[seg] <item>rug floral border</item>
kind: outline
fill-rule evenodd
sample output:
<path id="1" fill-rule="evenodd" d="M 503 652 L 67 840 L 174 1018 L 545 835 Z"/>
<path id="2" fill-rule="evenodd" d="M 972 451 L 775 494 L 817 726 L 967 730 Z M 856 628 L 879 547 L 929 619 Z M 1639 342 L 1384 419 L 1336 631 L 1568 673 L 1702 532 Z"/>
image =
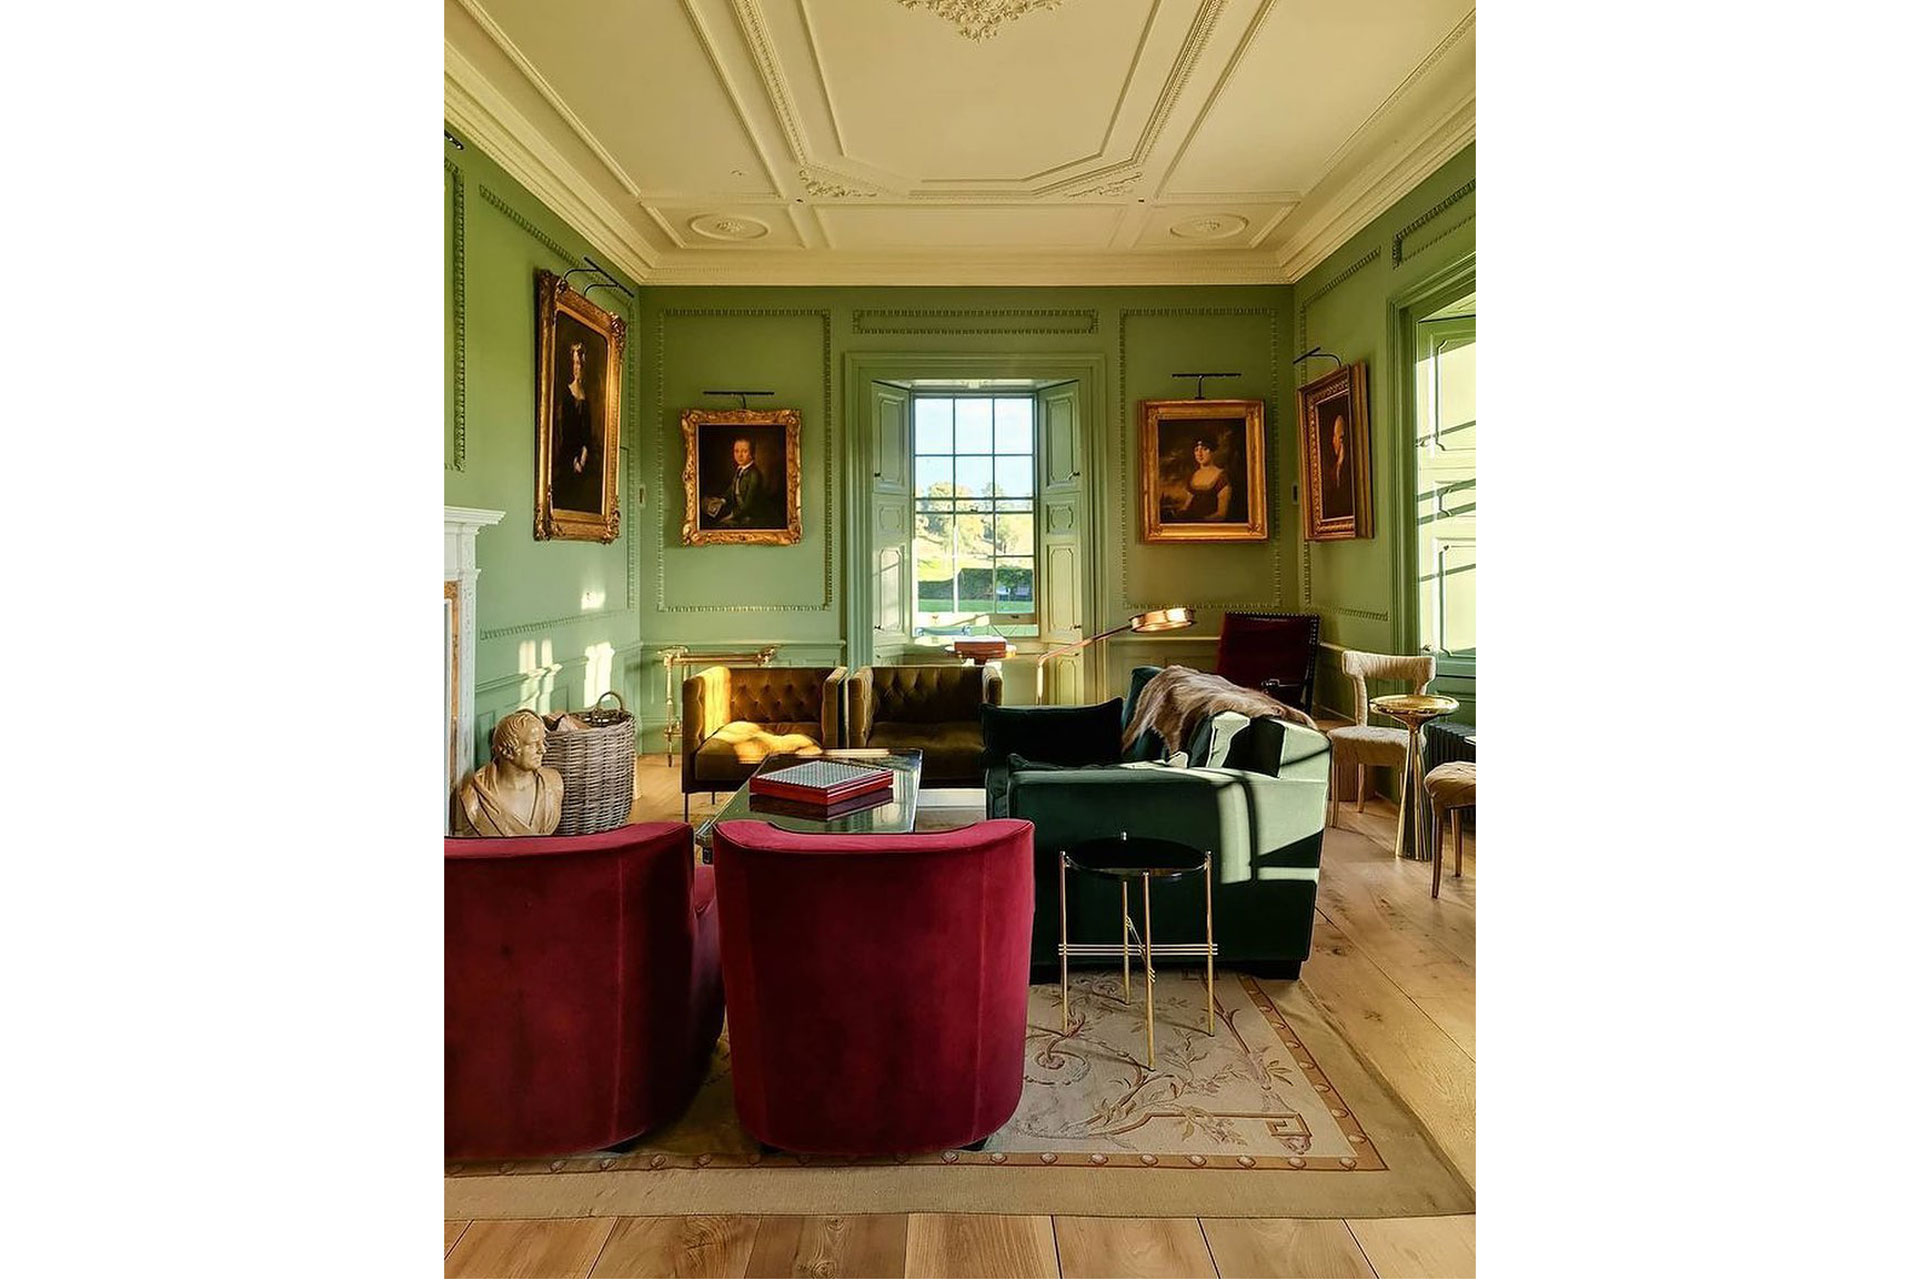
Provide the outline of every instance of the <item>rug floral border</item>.
<path id="1" fill-rule="evenodd" d="M 451 1177 L 718 1168 L 867 1167 L 894 1165 L 977 1167 L 1147 1168 L 1343 1172 L 1383 1171 L 1388 1168 L 1377 1148 L 1301 1040 L 1253 978 L 1236 974 L 1254 1007 L 1261 1012 L 1306 1079 L 1322 1097 L 1356 1155 L 1347 1157 L 1158 1155 L 1147 1153 L 1118 1157 L 1096 1152 L 977 1152 L 953 1149 L 922 1153 L 855 1157 L 752 1153 L 713 1153 L 687 1154 L 652 1152 L 618 1156 L 592 1155 L 547 1160 L 471 1161 L 446 1164 L 445 1175 Z"/>

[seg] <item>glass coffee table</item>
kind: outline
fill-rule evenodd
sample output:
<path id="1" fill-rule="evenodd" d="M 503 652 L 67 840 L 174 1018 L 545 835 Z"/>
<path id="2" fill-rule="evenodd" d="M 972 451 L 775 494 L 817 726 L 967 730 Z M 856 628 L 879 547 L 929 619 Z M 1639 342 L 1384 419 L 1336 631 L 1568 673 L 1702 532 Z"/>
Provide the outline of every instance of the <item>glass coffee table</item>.
<path id="1" fill-rule="evenodd" d="M 721 809 L 695 829 L 695 840 L 704 862 L 711 862 L 713 830 L 721 822 L 742 819 L 765 821 L 784 831 L 811 834 L 891 834 L 912 832 L 916 820 L 922 754 L 918 748 L 899 753 L 862 749 L 836 749 L 808 755 L 778 754 L 765 759 L 755 770 L 756 776 L 808 760 L 831 759 L 888 768 L 895 772 L 891 798 L 875 806 L 829 817 L 807 811 L 806 807 L 753 795 L 748 784 L 744 782 Z"/>

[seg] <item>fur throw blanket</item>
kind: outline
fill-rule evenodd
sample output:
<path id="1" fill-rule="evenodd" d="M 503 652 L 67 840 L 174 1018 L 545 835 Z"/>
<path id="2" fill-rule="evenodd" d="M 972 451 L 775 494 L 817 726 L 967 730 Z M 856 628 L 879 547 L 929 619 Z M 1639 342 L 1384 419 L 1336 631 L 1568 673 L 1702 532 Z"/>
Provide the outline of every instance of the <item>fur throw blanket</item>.
<path id="1" fill-rule="evenodd" d="M 1146 682 L 1123 737 L 1123 749 L 1131 745 L 1146 730 L 1156 731 L 1172 751 L 1181 749 L 1201 720 L 1219 711 L 1233 711 L 1250 717 L 1271 716 L 1310 728 L 1316 727 L 1310 716 L 1259 691 L 1238 685 L 1218 675 L 1171 664 Z"/>

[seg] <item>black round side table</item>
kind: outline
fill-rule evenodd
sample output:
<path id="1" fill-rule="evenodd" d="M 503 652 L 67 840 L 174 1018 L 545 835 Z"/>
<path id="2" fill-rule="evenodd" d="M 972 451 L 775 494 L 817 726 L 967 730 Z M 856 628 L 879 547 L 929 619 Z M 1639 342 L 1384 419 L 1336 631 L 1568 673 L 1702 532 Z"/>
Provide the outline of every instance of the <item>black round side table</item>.
<path id="1" fill-rule="evenodd" d="M 1205 892 L 1205 945 L 1208 1035 L 1214 1032 L 1214 956 L 1211 893 L 1211 853 L 1176 841 L 1154 838 L 1130 838 L 1125 834 L 1083 841 L 1060 853 L 1062 1031 L 1068 1030 L 1068 939 L 1066 883 L 1068 869 L 1117 880 L 1121 883 L 1123 927 L 1120 949 L 1123 965 L 1123 997 L 1130 1002 L 1130 961 L 1134 941 L 1139 943 L 1143 957 L 1147 989 L 1147 1066 L 1154 1067 L 1153 951 L 1150 888 L 1153 879 L 1171 880 L 1199 872 Z M 1136 930 L 1129 911 L 1128 887 L 1137 878 L 1142 888 L 1144 930 Z"/>

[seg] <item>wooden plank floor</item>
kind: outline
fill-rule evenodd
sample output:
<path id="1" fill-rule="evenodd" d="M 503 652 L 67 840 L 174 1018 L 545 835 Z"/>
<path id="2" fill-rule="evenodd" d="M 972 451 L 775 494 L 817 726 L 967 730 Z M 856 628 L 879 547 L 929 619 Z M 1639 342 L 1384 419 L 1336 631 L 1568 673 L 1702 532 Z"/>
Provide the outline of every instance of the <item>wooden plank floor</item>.
<path id="1" fill-rule="evenodd" d="M 446 1276 L 877 1276 L 1189 1276 L 1466 1277 L 1475 1274 L 1474 1215 L 1393 1219 L 1113 1219 L 1074 1217 L 916 1214 L 800 1217 L 713 1216 L 445 1223 Z M 1476 865 L 1473 833 L 1468 831 L 1462 878 L 1452 877 L 1450 844 L 1440 899 L 1429 897 L 1431 868 L 1392 856 L 1396 812 L 1388 800 L 1370 799 L 1364 816 L 1342 804 L 1339 829 L 1325 843 L 1313 953 L 1301 982 L 1368 1064 L 1395 1089 L 1470 1184 L 1475 1168 L 1474 1002 Z M 657 754 L 638 763 L 633 821 L 680 817 L 679 769 Z M 691 806 L 696 824 L 716 807 L 701 793 Z"/>

